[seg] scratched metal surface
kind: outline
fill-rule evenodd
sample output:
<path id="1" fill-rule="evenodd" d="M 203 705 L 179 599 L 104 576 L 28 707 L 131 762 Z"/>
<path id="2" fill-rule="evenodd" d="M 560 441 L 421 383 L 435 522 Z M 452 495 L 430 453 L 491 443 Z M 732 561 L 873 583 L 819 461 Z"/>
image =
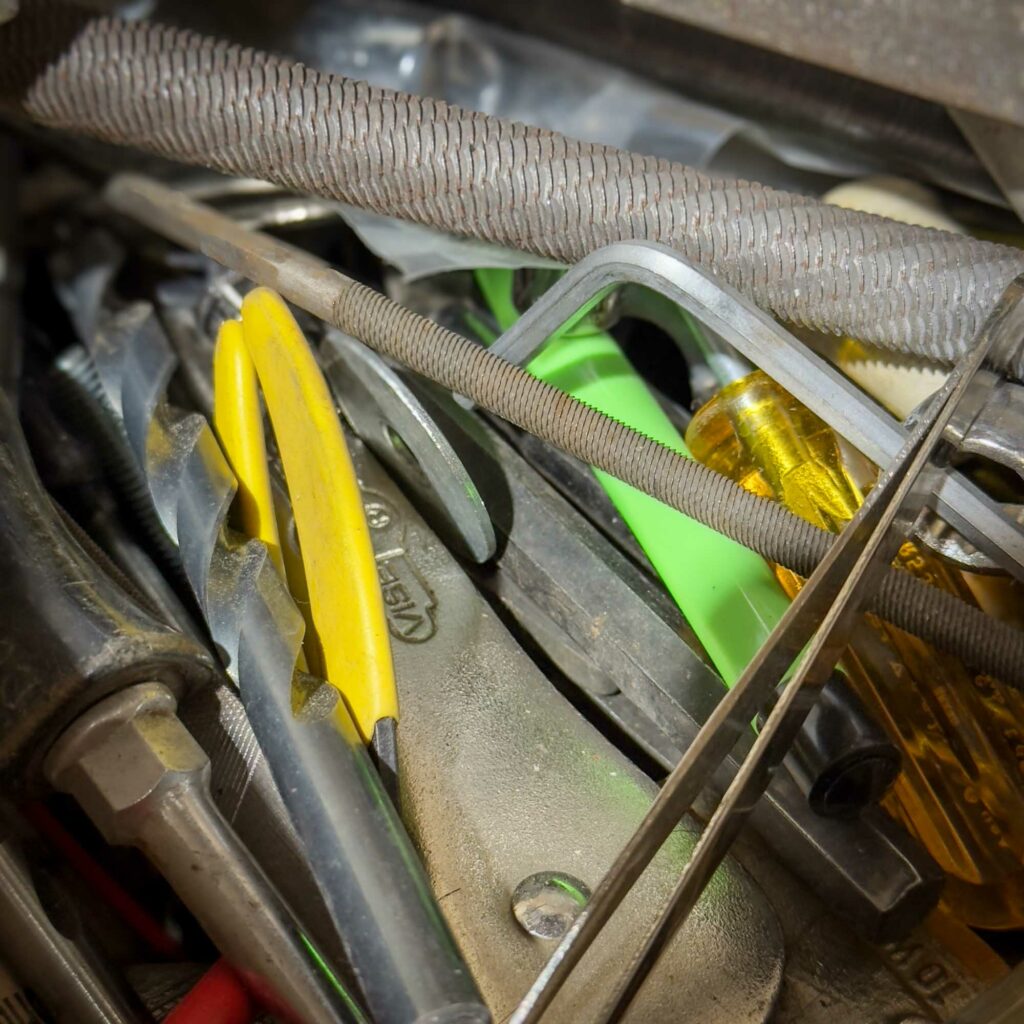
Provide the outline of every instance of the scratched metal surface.
<path id="1" fill-rule="evenodd" d="M 544 959 L 547 946 L 518 929 L 508 907 L 512 889 L 528 873 L 552 869 L 567 871 L 593 886 L 648 804 L 654 785 L 590 727 L 548 682 L 504 628 L 445 547 L 425 525 L 380 466 L 357 442 L 353 446 L 388 610 L 403 708 L 404 810 L 409 826 L 426 857 L 432 884 L 499 1020 L 507 1014 Z M 917 1012 L 939 1020 L 977 990 L 928 936 L 916 937 L 889 958 L 858 943 L 786 873 L 769 871 L 770 858 L 761 853 L 743 857 L 761 888 L 733 861 L 720 875 L 704 906 L 680 937 L 636 1012 L 635 1019 L 673 1019 L 679 1006 L 694 1008 L 708 1022 L 763 1023 L 778 1000 L 775 1021 L 830 1024 L 868 1020 L 896 1022 Z M 563 1003 L 565 1019 L 588 1021 L 621 959 L 671 885 L 693 841 L 693 822 L 678 831 L 672 848 L 632 902 Z M 121 410 L 143 424 L 151 413 L 144 403 Z"/>
<path id="2" fill-rule="evenodd" d="M 353 444 L 391 627 L 403 710 L 404 812 L 427 861 L 433 887 L 499 1021 L 505 1017 L 544 959 L 546 944 L 523 933 L 513 920 L 508 903 L 517 881 L 536 870 L 561 869 L 594 884 L 649 802 L 653 786 L 570 707 L 509 635 L 449 553 L 361 444 Z M 712 897 L 680 938 L 633 1019 L 673 1019 L 678 1006 L 694 1007 L 710 1022 L 764 1022 L 773 1008 L 776 1024 L 858 1024 L 865 1020 L 897 1023 L 913 1013 L 940 1020 L 979 990 L 956 963 L 922 932 L 888 956 L 859 942 L 761 849 L 742 856 L 760 887 L 734 862 L 720 875 Z M 586 1021 L 599 1004 L 604 985 L 670 885 L 695 833 L 692 822 L 676 834 L 674 847 L 638 894 L 563 1003 L 564 1019 Z M 247 742 L 247 757 L 259 755 Z"/>
<path id="3" fill-rule="evenodd" d="M 806 0 L 621 0 L 624 4 L 645 10 L 928 99 L 1024 125 L 1024 80 L 1020 58 L 1024 41 L 1024 6 L 1014 0 L 832 0 L 826 3 L 810 3 Z"/>
<path id="4" fill-rule="evenodd" d="M 550 953 L 551 943 L 525 934 L 510 913 L 511 893 L 523 878 L 541 870 L 563 871 L 594 887 L 649 805 L 655 785 L 576 712 L 513 639 L 460 566 L 359 441 L 352 445 L 388 609 L 401 705 L 400 744 L 403 817 L 426 862 L 435 892 L 498 1023 L 507 1017 Z M 709 1024 L 767 1021 L 781 984 L 785 956 L 775 914 L 745 871 L 731 859 L 715 878 L 696 914 L 670 949 L 629 1019 L 637 1021 L 675 1019 L 681 1006 Z M 622 962 L 622 950 L 635 947 L 694 844 L 695 823 L 684 822 L 591 954 L 554 1010 L 552 1020 L 593 1020 Z"/>
<path id="5" fill-rule="evenodd" d="M 546 958 L 547 947 L 521 930 L 511 914 L 510 895 L 523 877 L 545 869 L 563 870 L 594 886 L 651 801 L 654 786 L 563 699 L 495 617 L 445 546 L 411 512 L 395 485 L 361 445 L 355 445 L 394 647 L 402 707 L 401 742 L 404 816 L 425 860 L 433 889 L 497 1020 L 507 1016 Z M 257 541 L 236 549 L 219 542 L 235 483 L 208 423 L 199 413 L 185 414 L 162 401 L 175 359 L 150 306 L 138 303 L 109 316 L 89 341 L 107 395 L 148 474 L 162 523 L 179 545 L 182 562 L 244 694 L 257 672 L 271 673 L 267 686 L 290 677 L 301 632 L 299 615 Z M 715 1024 L 764 1024 L 780 989 L 785 954 L 775 914 L 747 874 L 731 860 L 718 872 L 702 905 L 638 1005 L 639 1019 L 670 1019 L 681 1000 Z M 598 1012 L 624 945 L 634 945 L 668 893 L 695 840 L 693 823 L 680 829 L 564 1002 L 570 1019 L 584 1023 Z M 246 658 L 256 644 L 250 615 L 264 607 L 270 614 L 258 623 L 262 655 Z"/>
<path id="6" fill-rule="evenodd" d="M 903 1024 L 947 1021 L 988 987 L 989 981 L 974 975 L 963 960 L 980 956 L 987 972 L 998 971 L 998 958 L 980 949 L 981 941 L 965 928 L 951 932 L 961 957 L 942 942 L 927 922 L 897 942 L 878 947 L 860 938 L 811 893 L 797 875 L 781 864 L 757 836 L 747 832 L 731 851 L 764 889 L 777 914 L 786 940 L 786 970 L 771 1024 Z M 706 805 L 699 807 L 705 818 L 712 808 Z"/>

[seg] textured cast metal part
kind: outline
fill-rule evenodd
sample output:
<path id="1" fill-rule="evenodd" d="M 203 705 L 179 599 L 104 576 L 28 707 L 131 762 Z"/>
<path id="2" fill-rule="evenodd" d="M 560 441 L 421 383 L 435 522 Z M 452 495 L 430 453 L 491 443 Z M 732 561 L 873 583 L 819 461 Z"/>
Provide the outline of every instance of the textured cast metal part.
<path id="1" fill-rule="evenodd" d="M 497 1022 L 510 1013 L 550 952 L 553 943 L 528 936 L 515 919 L 509 904 L 520 881 L 537 872 L 558 870 L 594 887 L 653 798 L 655 785 L 576 712 L 514 640 L 441 541 L 426 525 L 360 442 L 351 443 L 382 577 L 411 594 L 422 617 L 432 616 L 431 629 L 392 644 L 403 713 L 400 752 L 404 819 L 426 861 L 432 884 Z M 732 860 L 713 880 L 706 897 L 664 958 L 630 1019 L 638 1022 L 675 1020 L 683 1007 L 696 1020 L 734 1024 L 767 1020 L 779 989 L 785 952 L 774 911 L 746 873 Z M 622 949 L 642 933 L 671 886 L 697 835 L 691 818 L 674 835 L 555 1006 L 556 1019 L 587 1024 L 607 995 Z"/>
<path id="2" fill-rule="evenodd" d="M 914 1013 L 931 1022 L 959 1008 L 982 988 L 923 928 L 885 950 L 862 941 L 808 890 L 806 880 L 789 873 L 752 834 L 739 843 L 738 858 L 768 895 L 783 928 L 786 955 L 785 976 L 772 1019 L 778 1024 L 862 1024 L 866 1021 L 900 1021 Z M 353 442 L 353 457 L 362 481 L 372 492 L 376 550 L 394 584 L 410 596 L 413 609 L 407 641 L 395 644 L 397 681 L 407 713 L 436 696 L 435 683 L 464 664 L 455 636 L 431 660 L 437 671 L 424 674 L 420 654 L 428 652 L 436 628 L 444 634 L 463 621 L 466 634 L 475 617 L 491 614 L 479 596 L 465 588 L 462 576 L 450 568 L 435 536 L 361 444 Z M 212 756 L 214 790 L 222 810 L 274 879 L 288 878 L 293 888 L 281 890 L 308 920 L 313 882 L 292 838 L 290 823 L 237 697 L 226 687 L 190 696 L 182 716 Z M 481 780 L 481 799 L 473 799 L 471 772 L 459 776 L 460 801 L 474 802 L 474 821 L 451 829 L 455 841 L 472 828 L 480 848 L 475 860 L 509 857 L 501 808 L 484 801 L 493 784 L 489 775 Z M 482 943 L 478 954 L 460 927 L 458 938 L 466 949 L 492 962 L 494 976 L 501 980 L 502 943 L 510 928 L 499 899 L 489 899 L 473 930 Z M 416 733 L 403 731 L 405 783 L 421 778 L 426 787 L 435 774 L 426 759 L 440 739 L 426 728 Z M 538 738 L 535 716 L 522 706 L 504 725 L 513 736 L 507 741 L 523 749 Z M 451 717 L 467 716 L 465 729 L 454 723 L 448 727 L 472 744 L 472 721 L 481 713 L 474 702 L 450 707 Z M 583 824 L 575 846 L 585 845 L 615 809 L 610 801 L 599 818 Z M 529 661 L 505 632 L 503 663 L 528 667 Z M 449 861 L 443 828 L 436 828 L 430 859 Z M 519 668 L 502 676 L 501 685 L 515 691 Z M 654 649 L 669 660 L 671 644 L 654 641 Z M 451 601 L 464 602 L 454 624 L 449 613 Z M 515 941 L 540 944 L 514 927 Z M 511 878 L 527 868 L 510 862 L 506 873 Z M 462 896 L 461 892 L 443 899 L 446 910 Z M 397 508 L 401 519 L 385 522 L 389 509 Z M 444 870 L 446 884 L 457 873 L 453 865 Z M 535 861 L 549 860 L 547 848 L 538 850 Z M 473 908 L 467 903 L 460 911 L 469 919 Z M 424 794 L 421 805 L 424 816 L 429 806 Z M 580 722 L 581 733 L 593 731 Z M 429 746 L 421 753 L 420 739 Z"/>
<path id="3" fill-rule="evenodd" d="M 723 683 L 695 652 L 697 641 L 669 596 L 568 503 L 509 444 L 490 432 L 477 432 L 478 455 L 467 460 L 482 481 L 499 477 L 512 513 L 497 523 L 502 551 L 495 567 L 482 569 L 477 578 L 560 669 L 669 772 L 722 698 Z M 853 820 L 825 819 L 811 811 L 805 794 L 787 770 L 779 770 L 768 793 L 755 807 L 750 824 L 781 860 L 800 873 L 806 890 L 812 891 L 856 932 L 879 942 L 903 936 L 933 908 L 941 893 L 942 877 L 936 865 L 900 826 L 878 810 L 866 810 Z M 741 737 L 729 761 L 708 782 L 706 792 L 723 793 L 753 737 Z M 462 417 L 443 421 L 448 429 L 466 428 L 465 450 L 472 422 Z"/>

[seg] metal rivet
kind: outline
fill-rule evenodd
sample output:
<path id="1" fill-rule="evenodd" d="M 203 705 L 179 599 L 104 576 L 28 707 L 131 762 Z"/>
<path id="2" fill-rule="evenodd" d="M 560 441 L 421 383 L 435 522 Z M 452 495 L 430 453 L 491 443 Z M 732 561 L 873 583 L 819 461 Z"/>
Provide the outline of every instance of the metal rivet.
<path id="1" fill-rule="evenodd" d="M 542 871 L 524 878 L 517 886 L 512 897 L 512 909 L 516 919 L 527 933 L 543 939 L 560 939 L 568 930 L 578 914 L 588 901 L 592 893 L 584 882 L 567 873 L 555 871 Z"/>

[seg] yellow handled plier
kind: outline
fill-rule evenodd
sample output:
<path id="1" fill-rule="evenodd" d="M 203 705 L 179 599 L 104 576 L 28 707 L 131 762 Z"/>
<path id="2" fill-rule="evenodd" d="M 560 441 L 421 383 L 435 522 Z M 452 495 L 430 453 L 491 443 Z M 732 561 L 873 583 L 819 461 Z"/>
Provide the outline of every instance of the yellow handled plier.
<path id="1" fill-rule="evenodd" d="M 257 288 L 244 297 L 240 321 L 226 321 L 219 330 L 214 359 L 214 424 L 239 483 L 238 508 L 243 532 L 264 541 L 294 596 L 308 595 L 305 661 L 339 690 L 365 743 L 371 743 L 383 773 L 397 773 L 395 740 L 398 706 L 386 618 L 377 569 L 358 484 L 336 409 L 315 355 L 283 299 L 267 288 Z M 260 404 L 261 390 L 284 473 L 301 552 L 301 564 L 291 563 L 280 542 Z"/>

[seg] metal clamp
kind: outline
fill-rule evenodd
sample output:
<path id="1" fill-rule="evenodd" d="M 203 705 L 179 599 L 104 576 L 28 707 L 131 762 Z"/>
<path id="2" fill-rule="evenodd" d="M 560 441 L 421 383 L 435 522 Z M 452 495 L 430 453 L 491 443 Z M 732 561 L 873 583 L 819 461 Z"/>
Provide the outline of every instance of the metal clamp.
<path id="1" fill-rule="evenodd" d="M 900 452 L 909 435 L 908 430 L 847 379 L 739 293 L 663 244 L 642 241 L 613 243 L 594 252 L 575 265 L 491 346 L 491 352 L 522 365 L 562 326 L 580 317 L 611 289 L 627 284 L 644 286 L 672 300 L 758 366 L 876 464 L 887 465 Z M 997 565 L 1024 579 L 1024 531 L 1003 513 L 999 505 L 957 471 L 950 469 L 936 476 L 931 504 L 935 512 L 978 548 L 990 553 Z"/>

